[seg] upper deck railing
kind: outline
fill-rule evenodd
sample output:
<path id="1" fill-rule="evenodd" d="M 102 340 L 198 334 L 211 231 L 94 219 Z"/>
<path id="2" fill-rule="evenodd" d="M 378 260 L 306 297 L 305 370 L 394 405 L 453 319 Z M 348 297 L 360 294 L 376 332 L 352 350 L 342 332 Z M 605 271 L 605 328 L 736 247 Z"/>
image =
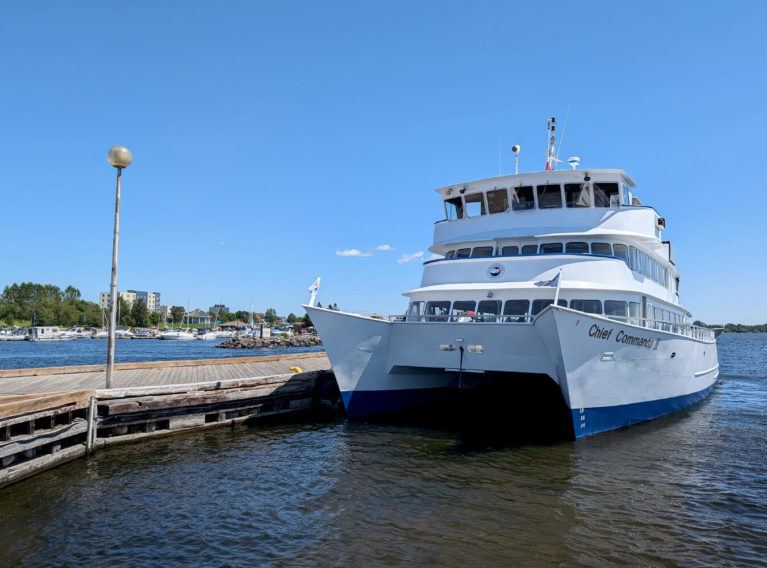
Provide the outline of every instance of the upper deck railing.
<path id="1" fill-rule="evenodd" d="M 534 323 L 536 319 L 542 315 L 543 311 L 536 315 L 391 315 L 386 318 L 390 321 L 396 323 L 437 323 L 460 324 L 464 323 L 487 324 L 529 325 Z M 607 316 L 599 314 L 587 314 L 602 319 L 623 322 L 637 327 L 661 331 L 702 341 L 714 341 L 716 335 L 714 331 L 710 329 L 690 324 L 649 318 L 642 318 L 627 316 Z"/>

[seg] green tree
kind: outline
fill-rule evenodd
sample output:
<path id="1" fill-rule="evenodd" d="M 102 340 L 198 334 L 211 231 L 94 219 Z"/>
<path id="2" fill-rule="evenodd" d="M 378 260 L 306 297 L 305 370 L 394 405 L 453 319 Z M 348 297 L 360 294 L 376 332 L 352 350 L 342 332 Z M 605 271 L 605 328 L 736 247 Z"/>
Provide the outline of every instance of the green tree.
<path id="1" fill-rule="evenodd" d="M 285 320 L 289 323 L 294 323 L 298 321 L 299 321 L 299 319 L 296 315 L 291 312 L 287 317 L 287 320 Z"/>
<path id="2" fill-rule="evenodd" d="M 278 319 L 277 317 L 276 310 L 272 308 L 268 308 L 265 313 L 264 318 L 264 319 L 267 323 L 272 324 L 276 323 Z"/>
<path id="3" fill-rule="evenodd" d="M 159 327 L 161 319 L 161 314 L 158 312 L 150 312 L 148 318 L 148 322 L 150 326 L 155 327 Z"/>
<path id="4" fill-rule="evenodd" d="M 181 323 L 183 319 L 185 312 L 185 308 L 182 306 L 171 306 L 171 317 L 173 323 Z"/>
<path id="5" fill-rule="evenodd" d="M 137 299 L 133 304 L 131 308 L 131 316 L 133 321 L 133 325 L 140 327 L 146 327 L 148 323 L 149 314 L 146 305 L 145 301 L 142 299 Z"/>
<path id="6" fill-rule="evenodd" d="M 306 313 L 302 319 L 303 322 L 306 327 L 313 327 L 313 323 L 308 313 Z"/>
<path id="7" fill-rule="evenodd" d="M 80 290 L 70 285 L 66 288 L 62 294 L 62 300 L 67 301 L 75 301 L 81 299 L 81 294 Z"/>
<path id="8" fill-rule="evenodd" d="M 249 312 L 248 312 L 244 310 L 239 310 L 234 314 L 234 318 L 241 321 L 246 322 L 248 322 L 250 318 Z"/>
<path id="9" fill-rule="evenodd" d="M 125 327 L 129 327 L 133 325 L 133 320 L 131 314 L 131 307 L 126 300 L 121 297 L 118 297 L 118 326 Z"/>

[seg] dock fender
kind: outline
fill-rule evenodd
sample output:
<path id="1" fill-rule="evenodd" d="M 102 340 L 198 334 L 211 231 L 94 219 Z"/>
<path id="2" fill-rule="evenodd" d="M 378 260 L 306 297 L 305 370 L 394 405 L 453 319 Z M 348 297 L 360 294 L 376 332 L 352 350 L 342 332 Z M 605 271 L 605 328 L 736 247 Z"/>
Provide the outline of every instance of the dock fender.
<path id="1" fill-rule="evenodd" d="M 339 388 L 334 374 L 332 370 L 319 371 L 315 384 L 315 389 L 317 401 L 317 405 L 322 408 L 334 411 L 342 410 L 343 406 Z"/>

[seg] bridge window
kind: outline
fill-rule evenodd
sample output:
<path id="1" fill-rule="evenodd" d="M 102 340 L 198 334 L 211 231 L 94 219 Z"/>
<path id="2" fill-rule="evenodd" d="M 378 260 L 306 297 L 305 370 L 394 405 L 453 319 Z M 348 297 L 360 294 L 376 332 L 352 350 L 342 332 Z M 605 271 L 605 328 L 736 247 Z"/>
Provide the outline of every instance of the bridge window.
<path id="1" fill-rule="evenodd" d="M 446 215 L 448 220 L 452 220 L 461 219 L 464 217 L 464 209 L 463 204 L 461 196 L 445 200 Z"/>
<path id="2" fill-rule="evenodd" d="M 426 303 L 426 309 L 425 314 L 428 316 L 427 321 L 446 321 L 450 310 L 451 301 L 431 301 Z"/>
<path id="3" fill-rule="evenodd" d="M 534 201 L 533 186 L 521 186 L 519 187 L 510 189 L 511 193 L 512 210 L 527 210 L 535 208 Z"/>
<path id="4" fill-rule="evenodd" d="M 540 250 L 541 254 L 554 254 L 563 252 L 563 243 L 545 243 L 541 245 Z"/>
<path id="5" fill-rule="evenodd" d="M 504 305 L 503 316 L 504 314 L 503 322 L 524 322 L 529 309 L 530 304 L 529 300 L 507 300 Z"/>
<path id="6" fill-rule="evenodd" d="M 600 300 L 571 300 L 570 307 L 575 310 L 587 313 L 602 314 L 602 304 Z"/>
<path id="7" fill-rule="evenodd" d="M 475 247 L 472 252 L 471 257 L 484 257 L 493 256 L 494 246 L 483 246 L 481 247 Z"/>
<path id="8" fill-rule="evenodd" d="M 566 207 L 591 207 L 591 198 L 588 183 L 577 183 L 575 184 L 564 184 Z"/>
<path id="9" fill-rule="evenodd" d="M 510 245 L 512 246 L 503 246 L 501 250 L 501 254 L 504 255 L 515 256 L 519 255 L 519 247 L 515 245 Z"/>
<path id="10" fill-rule="evenodd" d="M 591 243 L 591 248 L 592 254 L 598 254 L 603 255 L 612 256 L 612 248 L 610 243 L 595 242 Z"/>
<path id="11" fill-rule="evenodd" d="M 542 209 L 547 208 L 562 208 L 562 198 L 560 185 L 556 184 L 549 184 L 547 185 L 541 185 L 537 186 L 538 207 Z"/>
<path id="12" fill-rule="evenodd" d="M 456 252 L 455 250 L 451 250 L 446 253 L 445 258 L 450 259 L 455 257 Z"/>
<path id="13" fill-rule="evenodd" d="M 586 254 L 589 252 L 589 248 L 588 243 L 584 242 L 567 242 L 565 250 L 568 253 L 573 253 Z"/>
<path id="14" fill-rule="evenodd" d="M 546 299 L 544 300 L 533 300 L 532 306 L 531 315 L 536 315 L 542 311 L 546 307 L 554 303 L 554 299 Z M 558 300 L 558 305 L 563 307 L 567 307 L 567 300 Z"/>
<path id="15" fill-rule="evenodd" d="M 507 189 L 495 189 L 487 192 L 488 209 L 490 214 L 505 212 L 509 210 L 509 203 Z"/>
<path id="16" fill-rule="evenodd" d="M 497 317 L 500 313 L 501 305 L 501 301 L 495 300 L 483 300 L 479 302 L 477 310 L 477 321 L 482 322 L 493 322 L 497 321 Z"/>
<path id="17" fill-rule="evenodd" d="M 613 316 L 617 318 L 625 318 L 629 316 L 628 306 L 627 302 L 623 301 L 609 300 L 605 300 L 604 305 L 604 311 L 605 315 L 609 316 Z"/>
<path id="18" fill-rule="evenodd" d="M 466 258 L 470 257 L 471 252 L 471 248 L 461 248 L 456 251 L 456 258 Z"/>
<path id="19" fill-rule="evenodd" d="M 624 259 L 627 264 L 629 263 L 628 258 L 628 249 L 626 245 L 622 244 L 614 244 L 613 247 L 614 252 L 614 256 Z"/>
<path id="20" fill-rule="evenodd" d="M 484 199 L 484 193 L 473 193 L 475 194 L 466 195 L 465 198 L 466 213 L 468 217 L 474 217 L 486 214 Z"/>
<path id="21" fill-rule="evenodd" d="M 538 249 L 538 245 L 523 245 L 521 250 L 521 254 L 524 255 L 533 255 L 537 254 Z"/>
<path id="22" fill-rule="evenodd" d="M 595 207 L 618 207 L 620 200 L 618 183 L 595 182 L 593 185 L 594 195 L 594 203 Z"/>

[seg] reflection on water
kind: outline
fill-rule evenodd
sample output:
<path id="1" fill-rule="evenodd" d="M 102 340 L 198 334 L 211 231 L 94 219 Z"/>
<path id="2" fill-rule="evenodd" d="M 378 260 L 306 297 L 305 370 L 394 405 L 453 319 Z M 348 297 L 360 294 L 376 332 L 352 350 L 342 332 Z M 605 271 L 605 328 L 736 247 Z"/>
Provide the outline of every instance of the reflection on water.
<path id="1" fill-rule="evenodd" d="M 474 432 L 469 444 L 460 429 L 337 421 L 214 430 L 108 449 L 0 491 L 0 565 L 44 565 L 296 566 L 455 565 L 520 566 L 562 565 L 569 566 L 764 566 L 767 538 L 767 471 L 765 458 L 767 383 L 764 361 L 767 337 L 724 336 L 719 340 L 724 380 L 705 402 L 676 415 L 582 441 L 501 446 L 494 439 L 483 445 Z M 761 356 L 741 357 L 743 350 L 761 350 Z"/>

